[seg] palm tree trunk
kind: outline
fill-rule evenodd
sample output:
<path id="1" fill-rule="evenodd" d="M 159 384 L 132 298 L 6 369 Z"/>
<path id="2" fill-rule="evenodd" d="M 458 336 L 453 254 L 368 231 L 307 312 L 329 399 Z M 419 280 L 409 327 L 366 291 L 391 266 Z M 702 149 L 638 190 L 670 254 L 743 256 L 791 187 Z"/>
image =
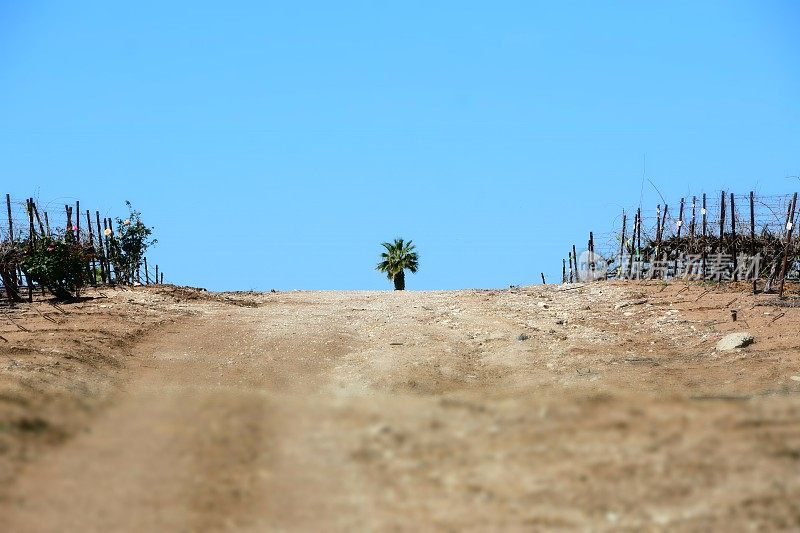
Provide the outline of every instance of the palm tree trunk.
<path id="1" fill-rule="evenodd" d="M 394 285 L 395 290 L 405 290 L 405 280 L 404 271 L 401 271 L 394 275 L 393 279 Z"/>

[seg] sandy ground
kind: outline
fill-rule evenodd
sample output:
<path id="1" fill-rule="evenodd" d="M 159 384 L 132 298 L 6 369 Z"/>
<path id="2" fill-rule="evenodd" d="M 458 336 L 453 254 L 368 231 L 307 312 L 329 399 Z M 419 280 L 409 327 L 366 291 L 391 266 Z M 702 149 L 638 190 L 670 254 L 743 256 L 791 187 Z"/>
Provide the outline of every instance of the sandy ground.
<path id="1" fill-rule="evenodd" d="M 792 530 L 800 527 L 800 309 L 774 306 L 774 298 L 703 285 L 603 284 L 447 292 L 308 292 L 218 295 L 174 288 L 107 291 L 79 304 L 56 307 L 46 302 L 0 314 L 0 528 L 4 531 L 303 531 L 676 530 L 699 531 Z M 724 333 L 741 330 L 753 332 L 757 343 L 740 351 L 716 352 L 713 346 Z M 730 309 L 738 309 L 738 322 L 731 322 Z"/>

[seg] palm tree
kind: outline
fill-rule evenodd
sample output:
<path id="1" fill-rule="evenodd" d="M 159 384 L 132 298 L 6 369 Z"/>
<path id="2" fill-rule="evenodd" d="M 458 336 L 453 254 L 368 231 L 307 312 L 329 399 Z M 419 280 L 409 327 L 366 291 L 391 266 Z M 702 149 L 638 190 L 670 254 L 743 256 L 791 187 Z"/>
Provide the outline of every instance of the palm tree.
<path id="1" fill-rule="evenodd" d="M 376 267 L 378 271 L 386 273 L 389 280 L 393 281 L 395 290 L 405 290 L 405 276 L 404 272 L 406 269 L 415 274 L 418 269 L 418 255 L 411 240 L 406 242 L 402 239 L 395 239 L 393 243 L 384 242 L 382 245 L 386 250 L 381 255 L 381 260 Z"/>

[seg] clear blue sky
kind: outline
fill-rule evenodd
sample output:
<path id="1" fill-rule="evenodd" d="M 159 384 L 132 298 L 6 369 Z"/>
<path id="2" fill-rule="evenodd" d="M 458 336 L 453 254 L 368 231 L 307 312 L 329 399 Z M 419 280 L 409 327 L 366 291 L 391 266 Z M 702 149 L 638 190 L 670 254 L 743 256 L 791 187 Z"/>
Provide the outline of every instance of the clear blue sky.
<path id="1" fill-rule="evenodd" d="M 638 204 L 644 154 L 649 178 L 669 197 L 718 189 L 783 193 L 800 188 L 800 149 L 800 9 L 796 2 L 551 2 L 210 2 L 0 1 L 0 168 L 3 190 L 21 198 L 32 195 L 59 205 L 71 197 L 120 215 L 128 198 L 156 228 L 160 243 L 151 255 L 171 281 L 217 289 L 305 289 L 390 288 L 374 269 L 381 241 L 401 236 L 418 242 L 422 270 L 407 280 L 410 289 L 496 287 L 537 282 L 541 270 L 555 280 L 569 243 L 585 243 L 587 230 L 607 231 L 623 205 Z M 659 201 L 652 188 L 645 189 L 646 206 Z"/>

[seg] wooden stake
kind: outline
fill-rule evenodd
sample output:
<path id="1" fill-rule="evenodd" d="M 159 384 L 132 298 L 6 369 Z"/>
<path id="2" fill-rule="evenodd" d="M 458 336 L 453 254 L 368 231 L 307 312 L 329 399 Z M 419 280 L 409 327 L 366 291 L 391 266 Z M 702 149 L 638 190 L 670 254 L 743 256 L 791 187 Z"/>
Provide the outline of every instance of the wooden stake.
<path id="1" fill-rule="evenodd" d="M 790 215 L 789 220 L 787 223 L 786 241 L 784 247 L 784 253 L 783 264 L 781 272 L 781 279 L 779 291 L 779 296 L 782 300 L 784 297 L 784 288 L 786 275 L 789 262 L 789 256 L 791 253 L 791 242 L 793 230 L 797 198 L 797 193 L 794 192 L 790 207 Z"/>
<path id="2" fill-rule="evenodd" d="M 656 244 L 655 255 L 657 261 L 660 256 L 660 248 L 664 231 L 664 226 L 666 222 L 667 210 L 667 204 L 665 204 L 662 220 L 661 215 L 660 205 L 658 205 L 657 210 L 657 223 L 656 240 Z M 649 279 L 655 279 L 656 271 L 651 262 L 651 270 L 649 274 Z"/>
<path id="3" fill-rule="evenodd" d="M 36 233 L 34 223 L 33 198 L 27 200 L 27 209 L 29 217 L 29 238 L 33 244 L 36 240 Z"/>
<path id="4" fill-rule="evenodd" d="M 756 248 L 755 231 L 754 201 L 754 192 L 750 191 L 749 197 L 750 215 L 750 249 L 751 257 L 750 259 L 754 267 L 757 263 L 755 261 Z M 756 270 L 753 274 L 753 294 L 755 295 L 757 291 L 757 279 L 759 274 Z"/>
<path id="5" fill-rule="evenodd" d="M 633 265 L 635 261 L 638 262 L 639 258 L 639 251 L 637 247 L 637 233 L 641 225 L 641 221 L 640 218 L 641 214 L 640 209 L 638 209 L 634 216 L 634 225 L 632 229 L 631 242 L 631 260 L 628 266 L 628 276 L 629 280 L 632 276 L 633 270 Z"/>
<path id="6" fill-rule="evenodd" d="M 97 282 L 96 275 L 97 271 L 97 267 L 96 248 L 95 250 L 90 210 L 86 210 L 87 229 L 89 244 L 93 251 L 90 265 L 91 271 L 91 278 L 92 284 L 96 286 Z M 102 261 L 100 262 L 101 278 L 104 283 L 104 280 Z"/>
<path id="7" fill-rule="evenodd" d="M 680 202 L 679 213 L 679 217 L 677 223 L 677 230 L 676 234 L 678 240 L 680 240 L 684 221 L 684 215 L 685 199 L 681 198 Z M 673 268 L 674 270 L 673 276 L 676 278 L 678 277 L 678 257 L 676 253 L 676 255 Z"/>
<path id="8" fill-rule="evenodd" d="M 706 195 L 707 194 L 703 193 L 702 202 L 702 212 L 701 210 L 702 218 L 702 267 L 701 265 L 702 272 L 701 277 L 704 282 L 706 278 L 706 269 L 707 247 L 707 200 Z"/>
<path id="9" fill-rule="evenodd" d="M 145 256 L 144 259 L 145 279 L 145 284 L 149 285 L 149 276 L 147 259 Z"/>
<path id="10" fill-rule="evenodd" d="M 659 204 L 657 205 L 656 228 L 656 239 L 657 243 L 656 254 L 658 250 L 658 244 L 661 240 L 662 229 L 661 224 L 661 205 Z"/>
<path id="11" fill-rule="evenodd" d="M 637 258 L 639 258 L 641 254 L 641 233 L 642 223 L 641 208 L 637 208 L 637 216 L 638 222 L 637 226 L 636 243 L 636 250 Z"/>
<path id="12" fill-rule="evenodd" d="M 623 275 L 622 271 L 623 265 L 623 259 L 625 251 L 626 227 L 627 223 L 627 219 L 625 211 L 623 210 L 622 230 L 621 235 L 620 251 L 618 267 L 618 278 L 623 280 Z"/>
<path id="13" fill-rule="evenodd" d="M 110 242 L 113 237 L 113 229 L 110 236 L 104 239 L 105 255 L 107 263 L 107 269 L 109 276 L 109 283 L 113 283 L 115 281 L 119 282 L 119 272 L 114 268 L 113 263 L 112 251 Z M 110 219 L 104 217 L 103 224 L 103 235 L 105 235 L 105 230 L 110 229 L 108 224 Z"/>
<path id="14" fill-rule="evenodd" d="M 9 239 L 12 244 L 14 243 L 13 225 L 13 221 L 10 194 L 6 194 L 7 212 L 8 217 L 9 235 Z"/>
<path id="15" fill-rule="evenodd" d="M 104 241 L 104 235 L 100 223 L 100 218 L 99 211 L 96 211 L 96 223 L 98 238 L 99 261 L 101 269 L 101 278 L 104 283 L 111 283 L 111 271 L 105 254 Z"/>
<path id="16" fill-rule="evenodd" d="M 735 197 L 733 193 L 730 193 L 731 226 L 732 242 L 732 248 L 733 270 L 732 281 L 738 281 L 738 274 L 737 270 L 738 264 L 737 254 L 736 231 Z"/>
<path id="17" fill-rule="evenodd" d="M 573 258 L 575 265 L 575 278 L 576 282 L 580 282 L 580 278 L 577 260 L 576 249 L 576 247 L 573 243 L 572 248 Z"/>
<path id="18" fill-rule="evenodd" d="M 28 201 L 29 229 L 29 252 L 33 253 L 33 248 L 36 238 L 34 226 L 34 217 L 32 204 L 34 200 L 30 199 Z M 28 301 L 32 303 L 33 297 L 33 282 L 30 274 L 26 272 L 27 283 L 28 289 Z"/>
<path id="19" fill-rule="evenodd" d="M 34 200 L 32 198 L 31 202 L 31 206 L 33 210 L 34 215 L 40 230 L 40 234 L 44 237 L 48 235 L 45 232 L 45 228 L 39 215 L 38 209 Z"/>
<path id="20" fill-rule="evenodd" d="M 546 284 L 544 273 L 542 272 L 541 274 L 542 284 Z"/>
<path id="21" fill-rule="evenodd" d="M 71 231 L 73 229 L 72 220 L 72 209 L 69 205 L 65 205 L 65 208 L 67 220 L 67 231 Z"/>

